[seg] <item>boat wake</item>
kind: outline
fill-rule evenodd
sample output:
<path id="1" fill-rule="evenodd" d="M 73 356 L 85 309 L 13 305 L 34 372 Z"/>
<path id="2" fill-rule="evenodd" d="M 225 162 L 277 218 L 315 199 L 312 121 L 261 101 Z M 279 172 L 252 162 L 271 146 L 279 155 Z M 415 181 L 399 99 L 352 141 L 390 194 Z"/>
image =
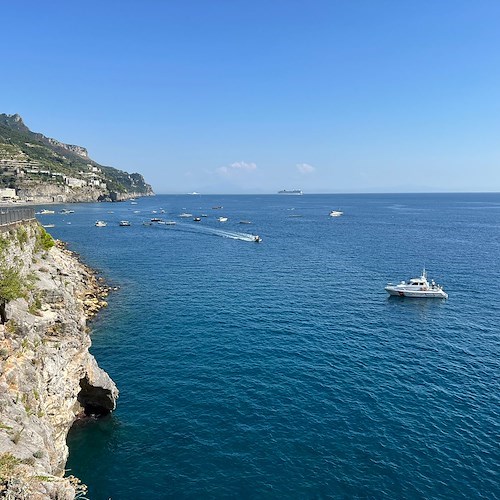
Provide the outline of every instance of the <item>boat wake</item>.
<path id="1" fill-rule="evenodd" d="M 231 231 L 203 226 L 191 224 L 177 222 L 175 228 L 182 231 L 200 233 L 208 234 L 221 237 L 250 242 L 256 242 L 256 235 L 240 232 Z"/>

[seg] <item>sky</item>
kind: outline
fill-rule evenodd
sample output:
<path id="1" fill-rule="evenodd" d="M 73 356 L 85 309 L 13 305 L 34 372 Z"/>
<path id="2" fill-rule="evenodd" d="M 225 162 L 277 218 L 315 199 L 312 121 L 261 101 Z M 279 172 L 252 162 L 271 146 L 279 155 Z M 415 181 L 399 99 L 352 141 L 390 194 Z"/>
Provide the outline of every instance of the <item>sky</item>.
<path id="1" fill-rule="evenodd" d="M 480 0 L 240 0 L 42 1 L 0 0 L 1 43 L 0 84 L 0 113 L 19 113 L 30 129 L 67 143 L 85 146 L 94 161 L 130 172 L 141 172 L 157 193 L 274 193 L 281 189 L 301 189 L 306 193 L 500 191 L 500 2 Z"/>

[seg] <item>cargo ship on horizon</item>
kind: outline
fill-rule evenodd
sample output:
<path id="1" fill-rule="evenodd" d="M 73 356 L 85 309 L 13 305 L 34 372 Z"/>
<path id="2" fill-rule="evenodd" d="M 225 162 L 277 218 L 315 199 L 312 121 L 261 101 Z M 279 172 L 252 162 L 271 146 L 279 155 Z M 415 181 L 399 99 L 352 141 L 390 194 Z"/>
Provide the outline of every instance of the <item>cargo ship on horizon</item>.
<path id="1" fill-rule="evenodd" d="M 278 194 L 296 195 L 301 195 L 303 194 L 302 190 L 297 189 L 293 190 L 287 190 L 286 189 L 278 191 Z"/>

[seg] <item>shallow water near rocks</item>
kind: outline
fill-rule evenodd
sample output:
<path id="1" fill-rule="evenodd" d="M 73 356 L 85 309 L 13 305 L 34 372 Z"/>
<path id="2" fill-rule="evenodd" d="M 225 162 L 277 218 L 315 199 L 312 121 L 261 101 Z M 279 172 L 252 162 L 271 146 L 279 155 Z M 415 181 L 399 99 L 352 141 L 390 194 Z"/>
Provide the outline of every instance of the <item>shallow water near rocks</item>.
<path id="1" fill-rule="evenodd" d="M 500 194 L 406 195 L 202 196 L 158 196 L 131 203 L 71 205 L 74 215 L 39 216 L 43 223 L 54 223 L 51 234 L 68 242 L 70 247 L 120 289 L 110 296 L 109 305 L 93 323 L 93 354 L 122 390 L 115 414 L 74 427 L 69 436 L 69 469 L 89 486 L 90 499 L 213 498 L 499 498 L 500 436 L 500 288 L 495 282 L 500 272 Z M 449 300 L 388 298 L 384 284 L 417 276 L 425 264 L 429 275 L 449 292 Z M 178 221 L 176 226 L 142 226 L 142 221 L 156 216 Z M 183 212 L 208 215 L 199 222 L 177 217 Z M 238 233 L 261 235 L 263 243 L 253 243 Z M 331 209 L 345 211 L 343 217 L 328 217 Z M 95 228 L 95 219 L 107 220 L 107 228 Z M 131 227 L 118 227 L 123 218 L 131 221 Z M 218 216 L 228 217 L 226 224 L 215 221 Z"/>

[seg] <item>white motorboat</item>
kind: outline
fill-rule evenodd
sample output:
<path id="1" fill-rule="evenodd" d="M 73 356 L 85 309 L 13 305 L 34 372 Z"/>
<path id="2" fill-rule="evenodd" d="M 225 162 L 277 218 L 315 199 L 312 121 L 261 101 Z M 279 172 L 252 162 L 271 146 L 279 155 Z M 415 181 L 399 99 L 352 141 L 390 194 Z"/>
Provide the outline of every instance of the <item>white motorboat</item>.
<path id="1" fill-rule="evenodd" d="M 254 239 L 253 241 L 258 243 L 262 242 L 262 238 L 258 235 L 256 235 L 255 234 Z"/>
<path id="2" fill-rule="evenodd" d="M 193 217 L 193 214 L 189 213 L 184 213 L 186 212 L 179 214 L 179 217 L 184 218 L 189 218 Z"/>
<path id="3" fill-rule="evenodd" d="M 129 221 L 127 220 L 123 220 L 119 222 L 119 226 L 123 226 L 124 227 L 129 226 L 131 225 Z"/>
<path id="4" fill-rule="evenodd" d="M 448 298 L 448 294 L 444 291 L 442 287 L 434 282 L 434 280 L 428 281 L 426 270 L 424 269 L 420 277 L 411 279 L 407 282 L 403 281 L 395 286 L 391 283 L 388 283 L 385 289 L 391 296 L 396 296 L 414 298 Z"/>
<path id="5" fill-rule="evenodd" d="M 228 218 L 226 217 L 219 217 L 217 220 L 220 222 L 227 222 Z"/>
<path id="6" fill-rule="evenodd" d="M 95 222 L 95 226 L 98 227 L 106 227 L 107 225 L 106 221 L 98 220 Z"/>
<path id="7" fill-rule="evenodd" d="M 344 214 L 342 213 L 344 212 L 336 210 L 332 210 L 331 212 L 330 210 L 329 216 L 334 217 L 338 217 Z"/>
<path id="8" fill-rule="evenodd" d="M 44 209 L 39 212 L 39 213 L 45 215 L 49 214 L 53 214 L 56 212 L 53 210 Z"/>
<path id="9" fill-rule="evenodd" d="M 158 224 L 165 225 L 169 225 L 171 226 L 176 225 L 176 221 L 170 221 L 172 220 L 162 221 L 164 220 L 160 221 L 159 220 Z"/>

